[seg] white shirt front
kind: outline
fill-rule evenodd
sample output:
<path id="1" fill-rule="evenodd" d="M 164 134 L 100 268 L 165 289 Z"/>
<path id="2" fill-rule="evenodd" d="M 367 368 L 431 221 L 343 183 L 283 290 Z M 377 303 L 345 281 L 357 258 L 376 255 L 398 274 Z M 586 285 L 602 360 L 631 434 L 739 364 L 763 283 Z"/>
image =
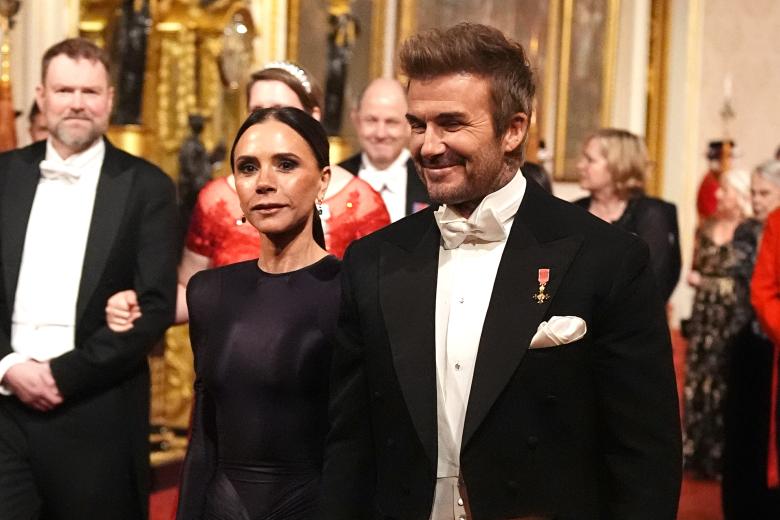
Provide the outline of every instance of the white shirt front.
<path id="1" fill-rule="evenodd" d="M 505 239 L 493 242 L 466 241 L 455 249 L 446 249 L 440 245 L 436 303 L 436 359 L 439 397 L 438 430 L 439 444 L 437 478 L 458 476 L 462 434 L 481 334 L 498 268 L 506 243 Z M 503 227 L 507 238 L 526 189 L 526 181 L 522 174 L 518 171 L 512 180 L 501 189 L 486 196 L 467 221 L 474 222 L 479 220 L 480 212 L 492 210 Z M 445 217 L 455 212 L 445 206 L 439 208 Z"/>
<path id="2" fill-rule="evenodd" d="M 98 181 L 105 154 L 104 139 L 98 139 L 89 149 L 62 160 L 49 140 L 46 149 L 46 161 L 51 164 L 60 164 L 80 174 L 77 180 L 40 178 L 29 216 L 16 291 L 12 318 L 11 345 L 14 351 L 0 360 L 0 381 L 11 366 L 27 360 L 47 361 L 75 348 L 75 332 L 76 308 L 84 258 Z M 8 395 L 8 390 L 0 385 L 0 393 Z"/>
<path id="3" fill-rule="evenodd" d="M 361 153 L 361 166 L 357 176 L 366 182 L 382 196 L 392 223 L 406 216 L 407 186 L 407 177 L 408 173 L 406 164 L 410 156 L 409 150 L 403 149 L 394 162 L 387 168 L 383 170 L 377 169 L 370 161 L 365 153 Z"/>

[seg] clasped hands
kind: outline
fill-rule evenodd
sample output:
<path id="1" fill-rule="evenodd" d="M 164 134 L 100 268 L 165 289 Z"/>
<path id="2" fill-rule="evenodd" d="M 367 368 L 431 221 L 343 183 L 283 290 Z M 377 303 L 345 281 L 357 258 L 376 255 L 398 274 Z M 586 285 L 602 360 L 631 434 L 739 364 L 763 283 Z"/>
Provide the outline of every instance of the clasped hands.
<path id="1" fill-rule="evenodd" d="M 24 403 L 34 409 L 44 412 L 49 411 L 61 404 L 63 400 L 51 371 L 49 361 L 41 362 L 33 360 L 29 360 L 11 366 L 6 372 L 1 383 L 6 387 Z"/>

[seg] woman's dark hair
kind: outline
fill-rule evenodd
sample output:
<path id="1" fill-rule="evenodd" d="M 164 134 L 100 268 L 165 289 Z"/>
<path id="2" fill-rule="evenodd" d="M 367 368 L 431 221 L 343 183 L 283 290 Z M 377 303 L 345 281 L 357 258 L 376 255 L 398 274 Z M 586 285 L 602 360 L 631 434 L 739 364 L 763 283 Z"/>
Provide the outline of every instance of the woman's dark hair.
<path id="1" fill-rule="evenodd" d="M 234 172 L 235 156 L 235 151 L 237 144 L 244 133 L 253 126 L 269 120 L 277 121 L 291 128 L 307 142 L 314 154 L 319 168 L 322 169 L 330 165 L 329 152 L 329 145 L 326 133 L 321 124 L 305 111 L 291 107 L 271 107 L 252 112 L 240 127 L 237 133 L 231 148 L 230 157 L 231 171 Z M 323 228 L 318 211 L 314 210 L 313 215 L 313 233 L 315 242 L 325 250 L 325 241 Z"/>

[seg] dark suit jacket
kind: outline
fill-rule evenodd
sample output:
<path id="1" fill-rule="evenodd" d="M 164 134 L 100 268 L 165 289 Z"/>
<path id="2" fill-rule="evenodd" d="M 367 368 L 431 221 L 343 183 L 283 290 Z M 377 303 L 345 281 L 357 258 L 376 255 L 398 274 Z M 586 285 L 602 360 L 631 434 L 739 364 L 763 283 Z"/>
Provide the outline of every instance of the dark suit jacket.
<path id="1" fill-rule="evenodd" d="M 406 163 L 407 169 L 406 215 L 409 215 L 419 210 L 421 205 L 429 206 L 430 202 L 425 186 L 418 176 L 413 160 L 409 158 Z M 338 164 L 342 167 L 354 175 L 358 175 L 361 164 L 361 153 L 358 153 Z"/>
<path id="2" fill-rule="evenodd" d="M 679 280 L 681 269 L 681 255 L 679 237 L 679 230 L 675 205 L 656 198 L 645 196 L 638 196 L 628 200 L 627 206 L 620 218 L 613 223 L 621 228 L 642 238 L 648 245 L 650 252 L 650 261 L 663 301 L 667 301 L 673 292 Z M 580 206 L 588 210 L 591 201 L 590 196 L 574 202 Z"/>
<path id="3" fill-rule="evenodd" d="M 148 432 L 149 378 L 146 357 L 151 348 L 161 337 L 174 318 L 176 289 L 176 268 L 179 250 L 174 184 L 160 169 L 145 161 L 119 150 L 106 141 L 105 156 L 98 183 L 77 301 L 75 349 L 51 360 L 50 367 L 65 403 L 55 412 L 59 415 L 73 411 L 81 418 L 92 416 L 81 428 L 102 429 L 116 433 L 114 450 L 127 449 L 144 511 L 148 492 Z M 10 353 L 11 320 L 28 219 L 40 177 L 39 164 L 45 155 L 46 141 L 0 155 L 0 337 L 0 358 Z M 136 290 L 143 314 L 128 333 L 113 333 L 105 321 L 105 304 L 111 295 L 126 288 Z M 27 431 L 32 450 L 36 441 L 44 442 L 45 431 Z M 4 398 L 13 408 L 16 397 Z M 78 468 L 73 468 L 74 478 L 78 479 Z M 17 420 L 25 422 L 22 413 Z"/>
<path id="4" fill-rule="evenodd" d="M 649 269 L 647 246 L 640 240 L 549 194 L 530 181 L 502 256 L 481 337 L 462 439 L 461 468 L 474 518 L 480 520 L 529 516 L 579 520 L 631 519 L 674 520 L 681 481 L 680 429 L 670 340 L 663 307 Z M 437 416 L 435 342 L 435 304 L 440 234 L 430 209 L 409 217 L 353 244 L 344 257 L 342 306 L 331 380 L 331 423 L 323 475 L 323 518 L 427 520 L 431 510 L 437 467 Z M 583 317 L 589 333 L 577 342 L 555 348 L 527 349 L 539 323 L 555 315 Z M 539 305 L 530 298 L 538 289 L 538 268 L 550 268 L 549 301 Z"/>

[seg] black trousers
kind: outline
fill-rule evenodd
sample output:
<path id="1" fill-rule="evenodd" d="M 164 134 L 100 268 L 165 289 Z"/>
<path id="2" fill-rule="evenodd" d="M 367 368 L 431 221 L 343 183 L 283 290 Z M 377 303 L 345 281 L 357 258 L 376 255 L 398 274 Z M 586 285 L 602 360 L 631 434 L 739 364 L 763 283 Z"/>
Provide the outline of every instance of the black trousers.
<path id="1" fill-rule="evenodd" d="M 116 398 L 109 393 L 90 400 L 72 404 L 65 404 L 50 412 L 37 412 L 25 406 L 14 397 L 0 397 L 0 520 L 73 520 L 93 519 L 142 520 L 147 516 L 139 492 L 128 435 L 111 422 L 111 417 L 116 415 Z M 108 417 L 108 424 L 101 424 L 100 417 Z"/>
<path id="2" fill-rule="evenodd" d="M 722 497 L 725 520 L 759 519 L 780 519 L 780 490 L 768 490 L 766 481 L 770 409 L 771 404 L 772 344 L 767 339 L 754 335 L 748 325 L 734 339 L 729 351 L 730 355 L 727 398 L 724 406 L 725 435 L 723 463 Z"/>

